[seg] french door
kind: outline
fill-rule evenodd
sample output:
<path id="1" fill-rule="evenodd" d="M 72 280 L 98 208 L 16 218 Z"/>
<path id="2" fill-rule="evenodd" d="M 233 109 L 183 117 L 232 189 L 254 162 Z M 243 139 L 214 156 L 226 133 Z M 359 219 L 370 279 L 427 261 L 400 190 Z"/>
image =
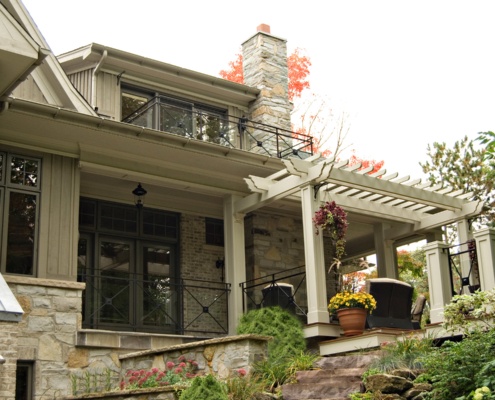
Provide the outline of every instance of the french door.
<path id="1" fill-rule="evenodd" d="M 86 282 L 83 305 L 83 326 L 87 328 L 149 332 L 177 333 L 181 325 L 180 316 L 180 287 L 177 274 L 177 244 L 137 235 L 130 237 L 105 233 L 97 229 L 93 232 L 84 232 L 80 233 L 78 261 L 78 280 Z"/>

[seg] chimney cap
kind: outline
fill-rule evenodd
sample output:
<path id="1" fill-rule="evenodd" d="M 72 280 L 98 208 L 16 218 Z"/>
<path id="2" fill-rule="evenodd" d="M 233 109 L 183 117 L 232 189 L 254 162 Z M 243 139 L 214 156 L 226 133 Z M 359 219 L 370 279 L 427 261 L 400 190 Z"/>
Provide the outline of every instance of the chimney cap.
<path id="1" fill-rule="evenodd" d="M 270 26 L 266 24 L 259 24 L 257 28 L 257 32 L 261 32 L 269 34 L 271 33 L 270 30 Z"/>

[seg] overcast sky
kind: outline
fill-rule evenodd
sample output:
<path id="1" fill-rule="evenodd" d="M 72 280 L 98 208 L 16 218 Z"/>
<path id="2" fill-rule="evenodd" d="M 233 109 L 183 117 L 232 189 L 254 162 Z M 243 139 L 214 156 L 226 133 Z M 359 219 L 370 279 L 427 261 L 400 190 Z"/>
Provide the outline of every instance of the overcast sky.
<path id="1" fill-rule="evenodd" d="M 346 110 L 351 127 L 347 143 L 362 158 L 384 160 L 387 170 L 416 178 L 423 176 L 418 163 L 426 161 L 426 147 L 435 141 L 444 141 L 450 144 L 466 135 L 474 138 L 479 131 L 495 130 L 495 37 L 494 28 L 495 2 L 491 0 L 417 0 L 413 1 L 391 0 L 252 0 L 248 2 L 184 0 L 179 1 L 149 0 L 86 0 L 81 2 L 62 0 L 23 0 L 25 5 L 55 54 L 59 54 L 93 42 L 216 76 L 240 50 L 241 44 L 253 34 L 260 23 L 271 25 L 271 34 L 287 39 L 289 54 L 296 48 L 302 48 L 312 61 L 310 80 L 312 92 L 330 98 L 336 110 Z"/>

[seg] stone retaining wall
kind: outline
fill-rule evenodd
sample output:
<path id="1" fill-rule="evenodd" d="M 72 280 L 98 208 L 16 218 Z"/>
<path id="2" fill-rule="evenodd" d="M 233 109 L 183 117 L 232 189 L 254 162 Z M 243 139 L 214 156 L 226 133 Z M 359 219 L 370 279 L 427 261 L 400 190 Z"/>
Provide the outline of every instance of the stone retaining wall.
<path id="1" fill-rule="evenodd" d="M 122 378 L 128 370 L 148 370 L 155 368 L 165 370 L 167 361 L 176 362 L 182 355 L 188 360 L 195 361 L 198 365 L 198 372 L 202 374 L 213 374 L 222 379 L 229 377 L 235 370 L 244 369 L 249 373 L 254 363 L 267 358 L 267 342 L 272 338 L 258 335 L 239 335 L 172 346 L 161 349 L 143 351 L 120 356 Z"/>

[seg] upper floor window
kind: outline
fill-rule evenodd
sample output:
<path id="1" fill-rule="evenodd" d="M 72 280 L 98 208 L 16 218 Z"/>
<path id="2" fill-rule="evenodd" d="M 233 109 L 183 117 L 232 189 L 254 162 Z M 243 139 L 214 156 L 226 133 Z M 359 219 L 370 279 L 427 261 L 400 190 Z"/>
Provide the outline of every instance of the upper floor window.
<path id="1" fill-rule="evenodd" d="M 202 140 L 223 144 L 228 137 L 229 124 L 227 110 L 183 99 L 175 98 L 154 92 L 148 92 L 124 85 L 122 86 L 121 109 L 122 120 L 129 123 L 166 132 Z"/>
<path id="2" fill-rule="evenodd" d="M 2 272 L 16 274 L 34 275 L 35 267 L 35 257 L 37 241 L 37 226 L 40 191 L 41 160 L 14 154 L 0 152 L 0 220 L 2 228 L 0 235 L 0 252 Z"/>

